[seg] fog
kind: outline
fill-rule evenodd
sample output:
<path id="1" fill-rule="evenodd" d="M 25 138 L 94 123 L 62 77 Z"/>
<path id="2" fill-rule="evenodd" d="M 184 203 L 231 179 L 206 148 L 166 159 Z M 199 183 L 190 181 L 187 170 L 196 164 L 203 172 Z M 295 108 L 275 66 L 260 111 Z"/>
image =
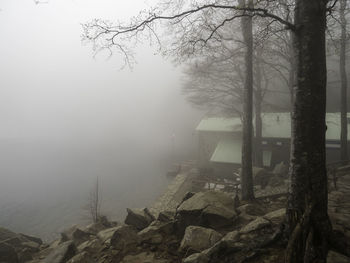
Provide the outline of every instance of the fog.
<path id="1" fill-rule="evenodd" d="M 196 142 L 193 132 L 202 114 L 189 106 L 181 95 L 181 68 L 174 66 L 155 53 L 155 49 L 143 43 L 135 50 L 137 63 L 133 69 L 120 70 L 122 57 L 115 55 L 108 59 L 108 53 L 94 55 L 90 47 L 81 44 L 81 24 L 93 18 L 127 19 L 152 4 L 152 1 L 136 0 L 131 1 L 85 0 L 60 0 L 36 5 L 33 1 L 1 0 L 0 5 L 0 30 L 1 34 L 0 51 L 0 118 L 1 122 L 0 137 L 0 225 L 14 230 L 49 238 L 66 226 L 79 222 L 84 218 L 83 207 L 87 201 L 88 193 L 98 175 L 100 179 L 103 198 L 102 210 L 108 215 L 117 219 L 123 218 L 126 207 L 140 207 L 148 205 L 158 197 L 168 184 L 165 174 L 171 163 L 192 158 Z"/>

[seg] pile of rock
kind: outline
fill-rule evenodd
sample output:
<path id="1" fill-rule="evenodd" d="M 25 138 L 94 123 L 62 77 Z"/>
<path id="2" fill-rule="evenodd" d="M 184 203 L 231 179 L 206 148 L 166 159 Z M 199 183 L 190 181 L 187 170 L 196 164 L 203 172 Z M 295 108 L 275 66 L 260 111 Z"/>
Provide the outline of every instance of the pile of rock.
<path id="1" fill-rule="evenodd" d="M 162 211 L 156 217 L 147 209 L 127 209 L 128 213 L 124 223 L 101 222 L 82 228 L 75 226 L 63 232 L 60 239 L 49 245 L 42 245 L 35 241 L 37 248 L 28 260 L 19 259 L 19 253 L 21 249 L 7 254 L 8 258 L 0 258 L 0 262 L 15 263 L 21 262 L 42 263 L 110 263 L 114 262 L 127 263 L 165 263 L 182 262 L 186 263 L 245 262 L 249 259 L 259 258 L 259 262 L 283 262 L 283 247 L 269 246 L 269 242 L 279 233 L 279 228 L 285 217 L 285 210 L 283 202 L 279 206 L 260 203 L 235 203 L 233 196 L 219 191 L 207 191 L 193 194 L 187 194 L 175 211 Z M 31 237 L 21 236 L 22 249 L 26 248 L 30 245 L 24 245 Z"/>
<path id="2" fill-rule="evenodd" d="M 42 243 L 43 245 L 42 239 L 23 234 L 18 234 L 4 228 L 0 228 L 0 262 L 16 263 L 21 262 L 25 262 L 31 260 L 33 255 L 42 249 Z"/>

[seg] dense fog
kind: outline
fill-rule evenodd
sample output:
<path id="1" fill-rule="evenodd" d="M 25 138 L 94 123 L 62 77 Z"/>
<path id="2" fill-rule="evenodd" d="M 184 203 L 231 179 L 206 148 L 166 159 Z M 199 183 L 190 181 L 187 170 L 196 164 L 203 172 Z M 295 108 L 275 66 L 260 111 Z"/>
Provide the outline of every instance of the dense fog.
<path id="1" fill-rule="evenodd" d="M 37 4 L 33 1 L 19 1 L 3 0 L 0 4 L 0 30 L 1 34 L 0 53 L 0 118 L 1 122 L 0 137 L 0 225 L 14 230 L 41 236 L 49 239 L 64 227 L 86 219 L 83 208 L 97 176 L 100 180 L 103 201 L 102 211 L 113 218 L 118 219 L 124 216 L 126 207 L 141 207 L 151 203 L 161 194 L 168 182 L 165 175 L 172 163 L 192 158 L 196 141 L 193 131 L 203 113 L 194 110 L 186 103 L 180 91 L 181 83 L 181 68 L 176 67 L 156 54 L 154 49 L 145 44 L 139 45 L 136 51 L 137 64 L 131 69 L 119 70 L 122 63 L 120 56 L 101 53 L 94 57 L 90 46 L 84 46 L 81 42 L 81 23 L 96 17 L 119 19 L 127 19 L 152 3 L 143 1 L 77 0 L 53 1 Z"/>

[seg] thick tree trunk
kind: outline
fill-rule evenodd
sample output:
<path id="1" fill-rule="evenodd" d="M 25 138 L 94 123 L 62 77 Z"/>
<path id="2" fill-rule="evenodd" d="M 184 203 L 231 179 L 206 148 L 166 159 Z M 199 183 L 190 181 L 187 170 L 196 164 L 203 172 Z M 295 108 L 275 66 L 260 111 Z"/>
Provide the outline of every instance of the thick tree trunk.
<path id="1" fill-rule="evenodd" d="M 292 146 L 290 175 L 291 179 L 290 192 L 287 209 L 288 228 L 290 232 L 290 238 L 286 253 L 286 262 L 326 262 L 328 247 L 328 239 L 331 232 L 331 226 L 327 212 L 327 201 L 328 197 L 327 188 L 327 179 L 325 163 L 325 136 L 326 128 L 325 121 L 326 99 L 326 69 L 325 46 L 326 8 L 326 0 L 296 0 L 295 19 L 295 48 L 297 63 L 297 83 L 292 118 Z"/>
<path id="2" fill-rule="evenodd" d="M 263 162 L 262 141 L 262 120 L 261 115 L 262 93 L 262 84 L 261 63 L 262 49 L 258 48 L 256 52 L 255 75 L 255 79 L 256 87 L 254 95 L 255 95 L 255 103 L 254 101 L 255 109 L 255 143 L 254 147 L 255 157 L 255 162 L 254 162 L 256 166 L 261 167 L 263 166 Z"/>
<path id="3" fill-rule="evenodd" d="M 243 125 L 242 130 L 243 134 L 242 143 L 242 171 L 241 175 L 242 197 L 243 200 L 250 200 L 254 199 L 253 183 L 252 168 L 252 133 L 253 129 L 252 122 L 252 116 L 253 108 L 252 104 L 253 98 L 253 45 L 252 22 L 252 16 L 243 16 L 241 22 L 244 42 L 246 46 L 245 61 L 245 76 L 243 96 Z M 248 6 L 251 7 L 253 3 L 252 0 L 248 0 Z M 245 0 L 240 0 L 241 3 L 245 6 Z"/>
<path id="4" fill-rule="evenodd" d="M 347 87 L 346 64 L 346 32 L 347 22 L 345 16 L 346 0 L 340 0 L 340 16 L 341 28 L 340 51 L 340 63 L 339 65 L 340 69 L 341 87 L 341 110 L 340 108 L 341 114 L 341 132 L 340 136 L 341 144 L 341 160 L 348 160 L 348 150 L 347 139 L 348 141 L 347 135 L 348 131 L 347 130 Z"/>
<path id="5" fill-rule="evenodd" d="M 290 93 L 290 99 L 291 107 L 293 107 L 294 103 L 294 89 L 296 85 L 296 68 L 295 49 L 294 51 L 295 46 L 291 43 L 294 43 L 294 36 L 293 32 L 290 32 L 290 42 L 291 44 L 289 49 L 290 55 L 290 68 L 289 72 L 288 81 Z"/>

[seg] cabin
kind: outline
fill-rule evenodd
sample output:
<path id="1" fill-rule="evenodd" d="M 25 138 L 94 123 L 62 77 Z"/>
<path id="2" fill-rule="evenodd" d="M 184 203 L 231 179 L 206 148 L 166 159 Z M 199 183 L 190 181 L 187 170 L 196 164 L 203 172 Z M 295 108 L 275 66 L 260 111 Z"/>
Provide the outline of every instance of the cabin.
<path id="1" fill-rule="evenodd" d="M 242 123 L 240 117 L 225 118 L 219 117 L 209 117 L 201 120 L 196 129 L 198 136 L 198 166 L 202 173 L 208 172 L 225 177 L 232 175 L 232 173 L 237 172 L 241 165 L 242 129 Z M 288 165 L 290 150 L 291 126 L 290 113 L 262 113 L 262 140 L 263 162 L 264 168 L 271 169 L 282 162 Z M 326 151 L 328 163 L 340 160 L 340 113 L 326 113 L 326 120 L 327 129 L 326 136 Z M 348 124 L 350 124 L 350 114 L 348 114 Z M 350 138 L 350 129 L 348 129 L 348 138 Z"/>

